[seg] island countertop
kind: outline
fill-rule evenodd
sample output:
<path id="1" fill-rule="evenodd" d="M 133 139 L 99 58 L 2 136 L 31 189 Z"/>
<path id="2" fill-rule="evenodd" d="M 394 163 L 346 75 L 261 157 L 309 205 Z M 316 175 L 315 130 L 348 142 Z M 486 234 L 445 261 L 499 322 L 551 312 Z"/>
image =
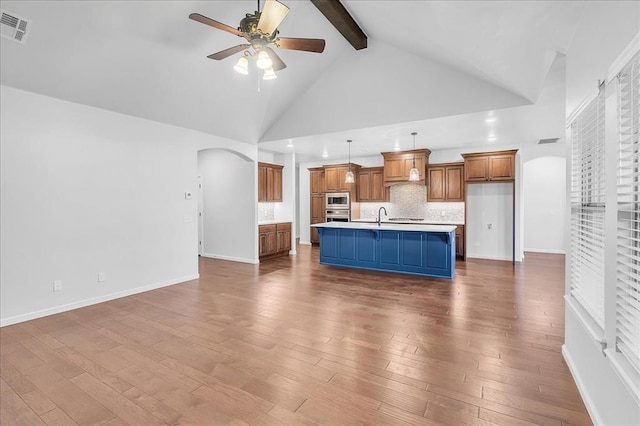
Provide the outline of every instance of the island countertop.
<path id="1" fill-rule="evenodd" d="M 376 223 L 360 222 L 328 222 L 326 223 L 311 224 L 312 227 L 325 228 L 359 229 L 364 229 L 386 231 L 404 231 L 427 232 L 443 232 L 447 233 L 456 230 L 456 225 L 430 225 L 395 223 L 383 222 L 380 226 Z"/>

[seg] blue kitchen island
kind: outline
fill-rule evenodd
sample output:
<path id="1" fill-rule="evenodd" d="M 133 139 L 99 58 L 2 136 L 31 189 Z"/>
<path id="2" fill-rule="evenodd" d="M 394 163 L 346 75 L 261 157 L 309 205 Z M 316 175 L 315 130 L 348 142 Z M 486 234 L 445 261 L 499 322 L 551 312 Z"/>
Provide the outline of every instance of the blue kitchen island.
<path id="1" fill-rule="evenodd" d="M 331 222 L 310 225 L 317 228 L 320 238 L 320 264 L 342 266 L 426 276 L 453 278 L 455 271 L 455 225 L 376 224 L 356 222 Z"/>

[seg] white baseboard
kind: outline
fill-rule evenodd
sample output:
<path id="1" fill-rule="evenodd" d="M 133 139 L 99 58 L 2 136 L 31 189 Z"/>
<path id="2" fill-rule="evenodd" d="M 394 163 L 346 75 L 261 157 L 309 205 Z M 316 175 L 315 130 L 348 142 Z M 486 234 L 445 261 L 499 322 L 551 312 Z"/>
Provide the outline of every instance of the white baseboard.
<path id="1" fill-rule="evenodd" d="M 83 300 L 63 305 L 6 318 L 0 319 L 0 327 L 6 326 L 31 320 L 72 310 L 104 302 L 136 294 L 189 281 L 199 278 L 199 274 L 195 274 L 165 281 L 144 286 L 130 289 L 93 298 Z"/>
<path id="2" fill-rule="evenodd" d="M 513 258 L 509 257 L 489 256 L 484 256 L 486 255 L 481 256 L 477 255 L 467 254 L 466 258 L 473 259 L 497 260 L 503 261 L 507 261 L 511 262 Z M 516 262 L 522 261 L 517 259 L 516 258 Z"/>
<path id="3" fill-rule="evenodd" d="M 527 248 L 526 249 L 525 247 L 524 252 L 544 253 L 553 254 L 566 254 L 565 250 L 544 249 Z"/>
<path id="4" fill-rule="evenodd" d="M 562 346 L 562 354 L 564 359 L 567 364 L 570 371 L 576 384 L 583 401 L 588 412 L 595 425 L 605 425 L 601 417 L 597 411 L 593 402 L 584 384 L 584 381 L 578 372 L 572 357 L 566 348 L 566 344 Z"/>
<path id="5" fill-rule="evenodd" d="M 312 243 L 308 241 L 304 241 L 300 240 L 299 243 L 300 245 L 304 245 L 311 246 L 312 244 Z"/>
<path id="6" fill-rule="evenodd" d="M 219 255 L 207 253 L 202 253 L 201 256 L 203 257 L 217 259 L 237 262 L 254 264 L 258 264 L 260 262 L 256 259 L 240 258 L 238 257 Z"/>
<path id="7" fill-rule="evenodd" d="M 290 250 L 289 253 L 289 255 L 296 255 L 297 253 L 297 251 L 295 250 Z"/>

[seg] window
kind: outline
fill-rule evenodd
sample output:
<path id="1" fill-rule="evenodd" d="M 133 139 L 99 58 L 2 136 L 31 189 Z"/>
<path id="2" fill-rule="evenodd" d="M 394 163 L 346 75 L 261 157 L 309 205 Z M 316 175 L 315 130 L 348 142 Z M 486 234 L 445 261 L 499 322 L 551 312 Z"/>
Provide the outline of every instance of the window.
<path id="1" fill-rule="evenodd" d="M 600 328 L 604 330 L 604 301 L 605 197 L 605 95 L 604 86 L 601 86 L 599 93 L 575 118 L 570 124 L 572 148 L 571 187 L 571 240 L 572 250 L 570 264 L 570 293 L 582 306 Z"/>
<path id="2" fill-rule="evenodd" d="M 637 53 L 618 75 L 618 128 L 619 134 L 617 168 L 617 246 L 616 301 L 616 350 L 621 353 L 636 371 L 640 372 L 640 165 L 640 53 Z"/>

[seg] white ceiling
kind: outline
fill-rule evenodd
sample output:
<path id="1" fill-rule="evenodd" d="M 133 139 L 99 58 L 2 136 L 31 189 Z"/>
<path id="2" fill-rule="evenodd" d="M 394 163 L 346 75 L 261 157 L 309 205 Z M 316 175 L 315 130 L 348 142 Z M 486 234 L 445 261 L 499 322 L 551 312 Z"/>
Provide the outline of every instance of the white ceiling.
<path id="1" fill-rule="evenodd" d="M 287 153 L 289 140 L 301 159 L 319 159 L 323 149 L 344 157 L 347 137 L 363 143 L 357 149 L 373 153 L 390 150 L 397 139 L 404 149 L 411 143 L 409 133 L 418 130 L 417 145 L 437 149 L 485 143 L 489 132 L 494 131 L 498 144 L 516 140 L 527 142 L 560 135 L 547 133 L 558 124 L 552 104 L 563 101 L 563 61 L 554 61 L 558 52 L 565 52 L 574 33 L 582 2 L 560 1 L 433 2 L 425 1 L 342 1 L 369 37 L 369 48 L 356 52 L 308 0 L 282 0 L 292 9 L 280 28 L 281 36 L 323 38 L 327 41 L 324 54 L 278 50 L 288 67 L 273 81 L 260 81 L 255 68 L 245 77 L 232 70 L 239 54 L 219 62 L 205 56 L 240 43 L 243 39 L 187 19 L 190 12 L 197 12 L 235 27 L 245 13 L 255 11 L 256 1 L 89 1 L 2 1 L 2 8 L 33 21 L 32 30 L 25 45 L 1 39 L 0 83 L 17 88 L 250 143 L 259 143 L 261 149 Z M 490 110 L 498 120 L 490 125 L 484 121 Z"/>

